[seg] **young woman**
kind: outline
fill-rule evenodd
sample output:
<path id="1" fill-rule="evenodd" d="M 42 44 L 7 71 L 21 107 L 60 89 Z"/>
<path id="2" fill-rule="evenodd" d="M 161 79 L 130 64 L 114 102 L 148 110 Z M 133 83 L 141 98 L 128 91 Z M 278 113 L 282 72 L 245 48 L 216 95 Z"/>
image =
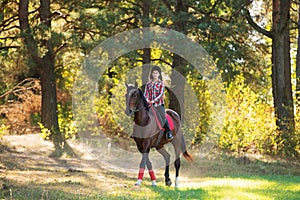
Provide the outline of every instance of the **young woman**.
<path id="1" fill-rule="evenodd" d="M 157 66 L 153 66 L 150 73 L 150 77 L 149 81 L 145 87 L 145 91 L 144 94 L 147 101 L 150 104 L 154 107 L 159 115 L 160 119 L 160 120 L 164 126 L 166 134 L 166 136 L 168 140 L 172 140 L 173 138 L 172 132 L 170 130 L 168 122 L 166 119 L 165 115 L 164 100 L 164 82 L 162 81 L 161 68 Z"/>

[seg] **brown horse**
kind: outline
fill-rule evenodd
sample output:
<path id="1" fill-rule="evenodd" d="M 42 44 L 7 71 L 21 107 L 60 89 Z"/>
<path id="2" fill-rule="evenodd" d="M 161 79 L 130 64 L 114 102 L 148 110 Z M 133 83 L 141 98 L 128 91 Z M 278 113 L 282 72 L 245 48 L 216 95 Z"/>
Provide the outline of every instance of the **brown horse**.
<path id="1" fill-rule="evenodd" d="M 180 154 L 182 153 L 185 158 L 189 161 L 193 161 L 193 157 L 187 152 L 186 147 L 185 141 L 180 125 L 180 118 L 178 114 L 172 110 L 166 108 L 166 113 L 170 116 L 173 122 L 174 126 L 172 133 L 174 137 L 172 141 L 167 140 L 165 136 L 164 131 L 159 129 L 159 125 L 157 123 L 156 117 L 153 109 L 149 109 L 147 102 L 141 89 L 135 83 L 135 86 L 126 84 L 127 89 L 126 98 L 126 108 L 125 113 L 129 116 L 134 115 L 134 123 L 133 133 L 131 137 L 135 140 L 138 150 L 142 153 L 142 159 L 140 163 L 140 168 L 137 181 L 135 185 L 140 186 L 143 178 L 144 172 L 145 167 L 147 166 L 150 177 L 152 181 L 152 186 L 156 186 L 156 180 L 152 165 L 149 159 L 149 153 L 151 148 L 155 148 L 163 157 L 165 161 L 166 165 L 165 170 L 165 184 L 169 187 L 172 183 L 169 177 L 169 173 L 170 155 L 163 146 L 169 142 L 171 142 L 175 150 L 175 161 L 174 163 L 176 171 L 175 183 L 175 187 L 178 187 L 178 180 L 180 164 Z"/>

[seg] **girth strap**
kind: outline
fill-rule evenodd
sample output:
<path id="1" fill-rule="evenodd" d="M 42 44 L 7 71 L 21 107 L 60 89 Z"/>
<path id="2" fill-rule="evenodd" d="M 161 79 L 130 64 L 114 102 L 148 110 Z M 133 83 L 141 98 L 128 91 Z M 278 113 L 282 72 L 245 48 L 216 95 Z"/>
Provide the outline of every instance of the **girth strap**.
<path id="1" fill-rule="evenodd" d="M 157 147 L 160 142 L 163 135 L 164 135 L 164 131 L 162 130 L 160 130 L 159 133 L 159 135 L 155 144 L 154 147 Z"/>

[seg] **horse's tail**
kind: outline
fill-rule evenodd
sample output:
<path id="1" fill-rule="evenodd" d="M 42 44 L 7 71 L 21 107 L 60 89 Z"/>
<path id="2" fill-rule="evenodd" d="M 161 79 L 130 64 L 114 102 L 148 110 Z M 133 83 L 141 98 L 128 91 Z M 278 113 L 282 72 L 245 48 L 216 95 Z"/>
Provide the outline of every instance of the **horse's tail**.
<path id="1" fill-rule="evenodd" d="M 182 140 L 181 146 L 181 150 L 183 153 L 184 158 L 189 162 L 193 162 L 194 160 L 193 156 L 187 151 L 186 146 L 185 139 L 183 134 L 181 134 L 182 139 L 181 142 Z"/>
<path id="2" fill-rule="evenodd" d="M 183 153 L 184 158 L 189 162 L 193 162 L 194 160 L 193 156 L 189 153 L 186 151 Z"/>

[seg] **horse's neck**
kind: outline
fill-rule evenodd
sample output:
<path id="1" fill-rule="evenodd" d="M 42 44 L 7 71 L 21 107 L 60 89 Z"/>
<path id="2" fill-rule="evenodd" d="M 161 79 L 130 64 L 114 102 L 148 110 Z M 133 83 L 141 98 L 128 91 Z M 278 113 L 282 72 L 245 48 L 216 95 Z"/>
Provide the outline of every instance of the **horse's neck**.
<path id="1" fill-rule="evenodd" d="M 134 118 L 135 124 L 141 126 L 146 126 L 149 122 L 150 118 L 149 113 L 147 110 L 141 110 L 137 112 L 136 111 Z"/>

